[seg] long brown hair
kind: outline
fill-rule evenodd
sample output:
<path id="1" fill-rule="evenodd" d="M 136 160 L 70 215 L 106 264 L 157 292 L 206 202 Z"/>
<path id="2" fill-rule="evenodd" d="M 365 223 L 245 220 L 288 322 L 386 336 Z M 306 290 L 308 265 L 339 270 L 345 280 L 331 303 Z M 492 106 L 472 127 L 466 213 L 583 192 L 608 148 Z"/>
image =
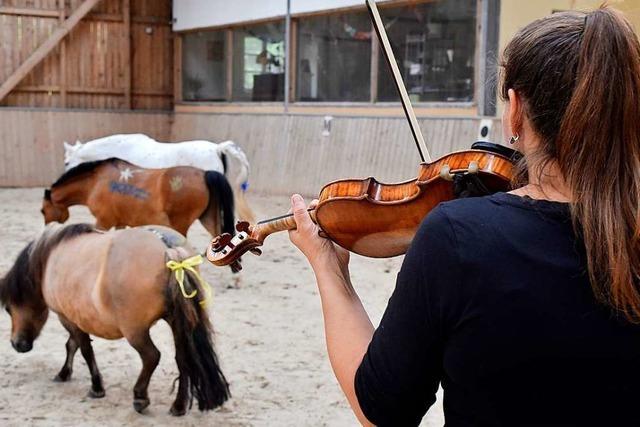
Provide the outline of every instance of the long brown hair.
<path id="1" fill-rule="evenodd" d="M 589 13 L 575 12 L 558 13 L 533 22 L 519 32 L 506 48 L 502 65 L 503 82 L 501 96 L 507 100 L 508 90 L 513 89 L 523 98 L 526 115 L 542 141 L 538 154 L 544 163 L 556 161 L 572 194 L 571 210 L 574 226 L 585 245 L 589 277 L 596 296 L 622 313 L 631 321 L 640 323 L 640 45 L 632 27 L 620 12 L 605 6 Z"/>

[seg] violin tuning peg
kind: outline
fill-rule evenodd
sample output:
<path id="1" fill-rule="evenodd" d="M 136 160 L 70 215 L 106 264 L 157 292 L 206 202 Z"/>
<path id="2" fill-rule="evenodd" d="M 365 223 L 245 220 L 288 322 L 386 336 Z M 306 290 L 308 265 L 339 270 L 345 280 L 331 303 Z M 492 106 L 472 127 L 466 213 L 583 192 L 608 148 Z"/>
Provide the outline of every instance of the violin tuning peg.
<path id="1" fill-rule="evenodd" d="M 440 178 L 441 178 L 447 181 L 453 181 L 454 175 L 450 172 L 451 168 L 448 164 L 446 164 L 442 166 L 439 174 Z"/>
<path id="2" fill-rule="evenodd" d="M 253 248 L 249 250 L 252 254 L 259 256 L 262 254 L 262 250 L 257 248 Z"/>
<path id="3" fill-rule="evenodd" d="M 249 230 L 250 225 L 249 222 L 245 221 L 238 221 L 236 225 L 236 230 L 239 232 L 248 232 Z"/>
<path id="4" fill-rule="evenodd" d="M 477 174 L 479 171 L 479 165 L 477 161 L 471 161 L 469 164 L 468 169 L 468 173 L 471 174 Z"/>
<path id="5" fill-rule="evenodd" d="M 237 273 L 241 271 L 242 270 L 242 266 L 240 262 L 238 261 L 236 261 L 232 263 L 231 262 L 230 266 L 233 273 Z"/>
<path id="6" fill-rule="evenodd" d="M 232 240 L 232 236 L 231 235 L 227 233 L 223 233 L 223 234 L 212 239 L 210 246 L 215 253 L 224 247 Z"/>

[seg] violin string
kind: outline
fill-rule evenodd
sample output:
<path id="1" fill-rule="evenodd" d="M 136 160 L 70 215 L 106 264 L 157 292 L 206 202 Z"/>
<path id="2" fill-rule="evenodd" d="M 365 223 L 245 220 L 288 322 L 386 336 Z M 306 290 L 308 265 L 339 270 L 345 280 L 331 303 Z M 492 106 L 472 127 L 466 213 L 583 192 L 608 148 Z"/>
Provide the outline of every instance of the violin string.
<path id="1" fill-rule="evenodd" d="M 257 222 L 256 225 L 260 225 L 275 221 L 282 219 L 288 218 L 293 216 L 293 213 L 283 215 L 279 216 Z M 314 208 L 308 208 L 306 212 L 310 212 L 314 210 Z"/>

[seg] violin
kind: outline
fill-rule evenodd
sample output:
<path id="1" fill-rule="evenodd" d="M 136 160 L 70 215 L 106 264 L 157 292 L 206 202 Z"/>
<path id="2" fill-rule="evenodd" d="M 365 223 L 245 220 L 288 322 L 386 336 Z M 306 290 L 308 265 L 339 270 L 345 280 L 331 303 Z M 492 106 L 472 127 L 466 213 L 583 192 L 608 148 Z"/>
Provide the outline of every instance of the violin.
<path id="1" fill-rule="evenodd" d="M 509 190 L 513 172 L 513 166 L 517 153 L 506 147 L 484 142 L 473 144 L 472 149 L 451 153 L 431 163 L 421 163 L 416 179 L 394 184 L 384 184 L 371 177 L 364 179 L 345 179 L 332 182 L 324 186 L 320 192 L 317 205 L 310 213 L 311 218 L 321 229 L 322 235 L 348 250 L 360 255 L 377 258 L 386 258 L 404 254 L 424 217 L 438 204 L 455 198 L 465 191 L 471 191 L 474 195 L 487 194 Z M 240 269 L 239 258 L 247 252 L 261 255 L 260 247 L 268 236 L 276 232 L 296 229 L 296 224 L 292 214 L 288 214 L 252 225 L 246 222 L 239 222 L 236 227 L 238 233 L 234 236 L 224 234 L 213 239 L 207 250 L 207 260 L 218 266 L 228 265 Z"/>
<path id="2" fill-rule="evenodd" d="M 371 177 L 363 179 L 344 179 L 329 183 L 321 189 L 316 207 L 308 212 L 321 231 L 321 235 L 350 251 L 367 257 L 386 258 L 405 254 L 422 220 L 438 204 L 455 198 L 490 194 L 500 191 L 508 191 L 514 174 L 514 163 L 520 158 L 519 153 L 504 146 L 485 142 L 477 142 L 469 149 L 451 153 L 432 162 L 427 149 L 374 0 L 367 0 L 367 5 L 394 79 L 422 161 L 416 178 L 408 181 L 391 184 L 382 183 Z M 211 263 L 218 266 L 230 265 L 235 270 L 241 270 L 240 257 L 248 252 L 258 255 L 262 253 L 260 248 L 268 236 L 276 232 L 296 229 L 296 224 L 292 213 L 253 224 L 239 222 L 236 227 L 237 235 L 223 234 L 214 238 L 207 249 L 206 256 Z"/>

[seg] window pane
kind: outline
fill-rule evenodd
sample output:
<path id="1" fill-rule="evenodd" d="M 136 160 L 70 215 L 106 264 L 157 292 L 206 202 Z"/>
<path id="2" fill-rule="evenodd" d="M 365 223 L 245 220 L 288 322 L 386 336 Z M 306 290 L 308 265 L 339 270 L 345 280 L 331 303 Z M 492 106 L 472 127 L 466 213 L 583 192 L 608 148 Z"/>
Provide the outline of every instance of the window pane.
<path id="1" fill-rule="evenodd" d="M 285 49 L 284 42 L 284 21 L 260 25 L 244 27 L 233 30 L 233 101 L 282 101 L 284 92 Z"/>
<path id="2" fill-rule="evenodd" d="M 300 101 L 370 101 L 370 68 L 372 27 L 367 12 L 362 12 L 301 19 L 298 26 L 298 42 L 296 99 Z"/>
<path id="3" fill-rule="evenodd" d="M 476 32 L 476 0 L 441 0 L 422 4 L 381 10 L 390 41 L 411 100 L 417 102 L 461 102 L 473 100 Z M 378 101 L 400 101 L 386 61 L 381 53 L 379 73 Z"/>
<path id="4" fill-rule="evenodd" d="M 183 99 L 187 101 L 216 101 L 225 100 L 226 89 L 225 42 L 226 37 L 224 31 L 201 31 L 203 32 L 188 33 L 183 36 L 182 45 L 183 59 Z"/>

